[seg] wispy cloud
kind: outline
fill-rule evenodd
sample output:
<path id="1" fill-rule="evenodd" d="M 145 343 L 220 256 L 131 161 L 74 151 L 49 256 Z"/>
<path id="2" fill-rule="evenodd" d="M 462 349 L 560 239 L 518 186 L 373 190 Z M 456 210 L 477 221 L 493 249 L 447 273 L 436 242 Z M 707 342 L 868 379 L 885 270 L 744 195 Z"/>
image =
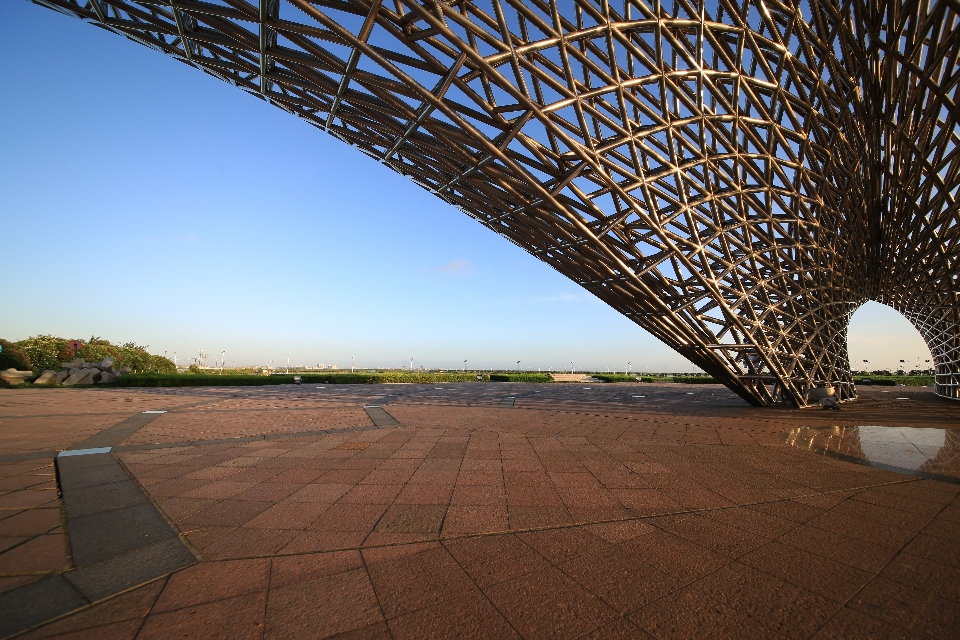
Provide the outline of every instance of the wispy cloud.
<path id="1" fill-rule="evenodd" d="M 437 268 L 438 272 L 454 275 L 467 275 L 473 272 L 472 264 L 468 260 L 454 259 L 448 263 Z"/>

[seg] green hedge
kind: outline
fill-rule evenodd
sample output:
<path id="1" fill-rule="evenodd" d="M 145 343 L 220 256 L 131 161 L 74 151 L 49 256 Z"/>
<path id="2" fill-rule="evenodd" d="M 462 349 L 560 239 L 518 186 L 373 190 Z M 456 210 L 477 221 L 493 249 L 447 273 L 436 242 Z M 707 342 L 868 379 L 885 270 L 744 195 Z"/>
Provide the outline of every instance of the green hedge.
<path id="1" fill-rule="evenodd" d="M 549 383 L 554 381 L 549 374 L 539 373 L 496 373 L 489 376 L 490 381 L 501 382 L 517 382 L 540 383 Z"/>
<path id="2" fill-rule="evenodd" d="M 594 373 L 589 375 L 606 383 L 638 382 L 638 377 L 640 382 L 647 383 L 670 382 L 674 381 L 672 377 L 661 378 L 650 376 L 644 376 L 617 374 L 602 374 Z"/>
<path id="3" fill-rule="evenodd" d="M 884 386 L 895 386 L 901 384 L 905 386 L 926 386 L 935 382 L 935 376 L 863 376 L 854 378 L 854 383 L 863 385 L 864 379 L 870 379 L 873 385 Z"/>
<path id="4" fill-rule="evenodd" d="M 673 376 L 673 383 L 694 384 L 721 384 L 719 381 L 712 377 L 706 376 Z"/>
<path id="5" fill-rule="evenodd" d="M 590 375 L 595 378 L 607 383 L 626 382 L 637 382 L 637 375 L 613 374 L 601 374 L 595 373 Z"/>
<path id="6" fill-rule="evenodd" d="M 149 374 L 132 374 L 118 378 L 117 386 L 138 387 L 215 386 L 256 386 L 290 384 L 294 383 L 294 374 L 271 375 L 267 376 L 255 375 L 176 374 L 171 375 Z M 468 373 L 340 373 L 320 374 L 300 374 L 303 384 L 361 384 L 463 382 L 476 381 L 476 374 Z M 489 380 L 489 376 L 484 375 L 484 381 Z"/>

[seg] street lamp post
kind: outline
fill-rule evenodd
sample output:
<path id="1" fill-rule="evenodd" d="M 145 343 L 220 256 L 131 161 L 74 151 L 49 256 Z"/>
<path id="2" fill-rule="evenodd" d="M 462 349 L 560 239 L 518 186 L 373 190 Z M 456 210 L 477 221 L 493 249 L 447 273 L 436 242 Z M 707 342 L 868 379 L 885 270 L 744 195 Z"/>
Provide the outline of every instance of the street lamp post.
<path id="1" fill-rule="evenodd" d="M 463 362 L 463 370 L 465 374 L 466 369 L 467 361 L 466 358 Z"/>
<path id="2" fill-rule="evenodd" d="M 570 361 L 571 367 L 571 374 L 575 373 L 574 372 L 574 362 L 572 361 Z"/>
<path id="3" fill-rule="evenodd" d="M 413 371 L 413 367 L 414 359 L 412 356 L 410 359 L 410 369 L 411 373 Z"/>
<path id="4" fill-rule="evenodd" d="M 517 362 L 517 366 L 518 374 L 520 371 L 520 360 L 518 360 Z"/>
<path id="5" fill-rule="evenodd" d="M 632 363 L 633 362 L 628 362 L 627 365 L 628 365 L 627 370 L 627 374 L 629 375 L 631 369 Z"/>
<path id="6" fill-rule="evenodd" d="M 287 364 L 286 373 L 289 374 L 290 358 L 290 354 L 287 354 Z"/>
<path id="7" fill-rule="evenodd" d="M 354 373 L 354 368 L 355 356 L 351 356 L 351 373 Z"/>
<path id="8" fill-rule="evenodd" d="M 223 375 L 223 370 L 225 359 L 225 351 L 221 351 L 221 360 L 220 365 L 221 363 L 220 371 L 220 375 Z"/>

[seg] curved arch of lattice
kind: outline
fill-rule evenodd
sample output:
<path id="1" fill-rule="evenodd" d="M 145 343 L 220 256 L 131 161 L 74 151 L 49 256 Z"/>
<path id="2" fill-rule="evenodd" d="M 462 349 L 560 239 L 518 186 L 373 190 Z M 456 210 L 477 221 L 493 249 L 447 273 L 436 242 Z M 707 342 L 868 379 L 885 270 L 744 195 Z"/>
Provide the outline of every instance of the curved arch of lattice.
<path id="1" fill-rule="evenodd" d="M 34 0 L 173 56 L 310 122 L 421 185 L 582 285 L 756 406 L 783 399 L 803 407 L 810 385 L 833 384 L 843 399 L 855 396 L 846 349 L 846 329 L 853 310 L 870 298 L 897 308 L 922 332 L 936 361 L 938 394 L 956 398 L 960 381 L 960 310 L 958 196 L 960 185 L 960 34 L 957 1 L 807 0 L 619 0 L 224 0 Z"/>

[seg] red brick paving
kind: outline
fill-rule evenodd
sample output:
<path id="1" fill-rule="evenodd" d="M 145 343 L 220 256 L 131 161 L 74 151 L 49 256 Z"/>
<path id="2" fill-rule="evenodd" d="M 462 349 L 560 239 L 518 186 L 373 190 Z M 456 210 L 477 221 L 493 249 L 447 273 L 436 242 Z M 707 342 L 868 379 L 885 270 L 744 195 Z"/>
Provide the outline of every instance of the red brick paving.
<path id="1" fill-rule="evenodd" d="M 52 457 L 0 464 L 0 592 L 24 585 L 68 568 L 69 562 L 67 547 L 61 526 L 61 504 L 58 498 Z"/>
<path id="2" fill-rule="evenodd" d="M 950 636 L 960 625 L 960 486 L 847 463 L 786 447 L 776 435 L 787 428 L 841 424 L 960 427 L 960 406 L 936 399 L 926 390 L 896 390 L 899 402 L 872 388 L 840 412 L 751 409 L 717 388 L 595 385 L 592 389 L 499 385 L 451 386 L 450 391 L 409 393 L 385 406 L 403 428 L 121 452 L 118 456 L 197 552 L 202 562 L 32 631 L 25 637 L 316 637 L 401 638 L 445 637 L 612 638 L 715 636 L 752 637 Z M 381 387 L 350 389 L 312 401 L 309 389 L 278 389 L 232 398 L 223 390 L 159 394 L 153 390 L 119 390 L 70 396 L 74 412 L 94 414 L 116 406 L 110 394 L 136 398 L 136 410 L 210 400 L 215 402 L 167 414 L 131 438 L 129 443 L 174 442 L 370 425 L 359 413 L 362 403 L 390 392 Z M 61 537 L 57 496 L 42 497 L 44 460 L 0 465 L 0 540 L 11 545 L 0 556 L 0 590 L 24 578 L 3 568 L 36 565 L 48 573 L 63 567 L 48 540 Z M 42 414 L 39 397 L 60 400 L 56 391 L 13 391 L 0 396 L 5 414 Z M 497 398 L 520 389 L 515 409 L 495 409 Z M 24 434 L 10 432 L 10 450 L 23 450 Z M 654 398 L 642 405 L 629 398 L 638 388 Z M 48 419 L 66 444 L 58 418 Z M 36 451 L 53 441 L 38 435 Z M 132 412 L 99 423 L 109 427 Z M 48 413 L 69 414 L 67 403 Z"/>

